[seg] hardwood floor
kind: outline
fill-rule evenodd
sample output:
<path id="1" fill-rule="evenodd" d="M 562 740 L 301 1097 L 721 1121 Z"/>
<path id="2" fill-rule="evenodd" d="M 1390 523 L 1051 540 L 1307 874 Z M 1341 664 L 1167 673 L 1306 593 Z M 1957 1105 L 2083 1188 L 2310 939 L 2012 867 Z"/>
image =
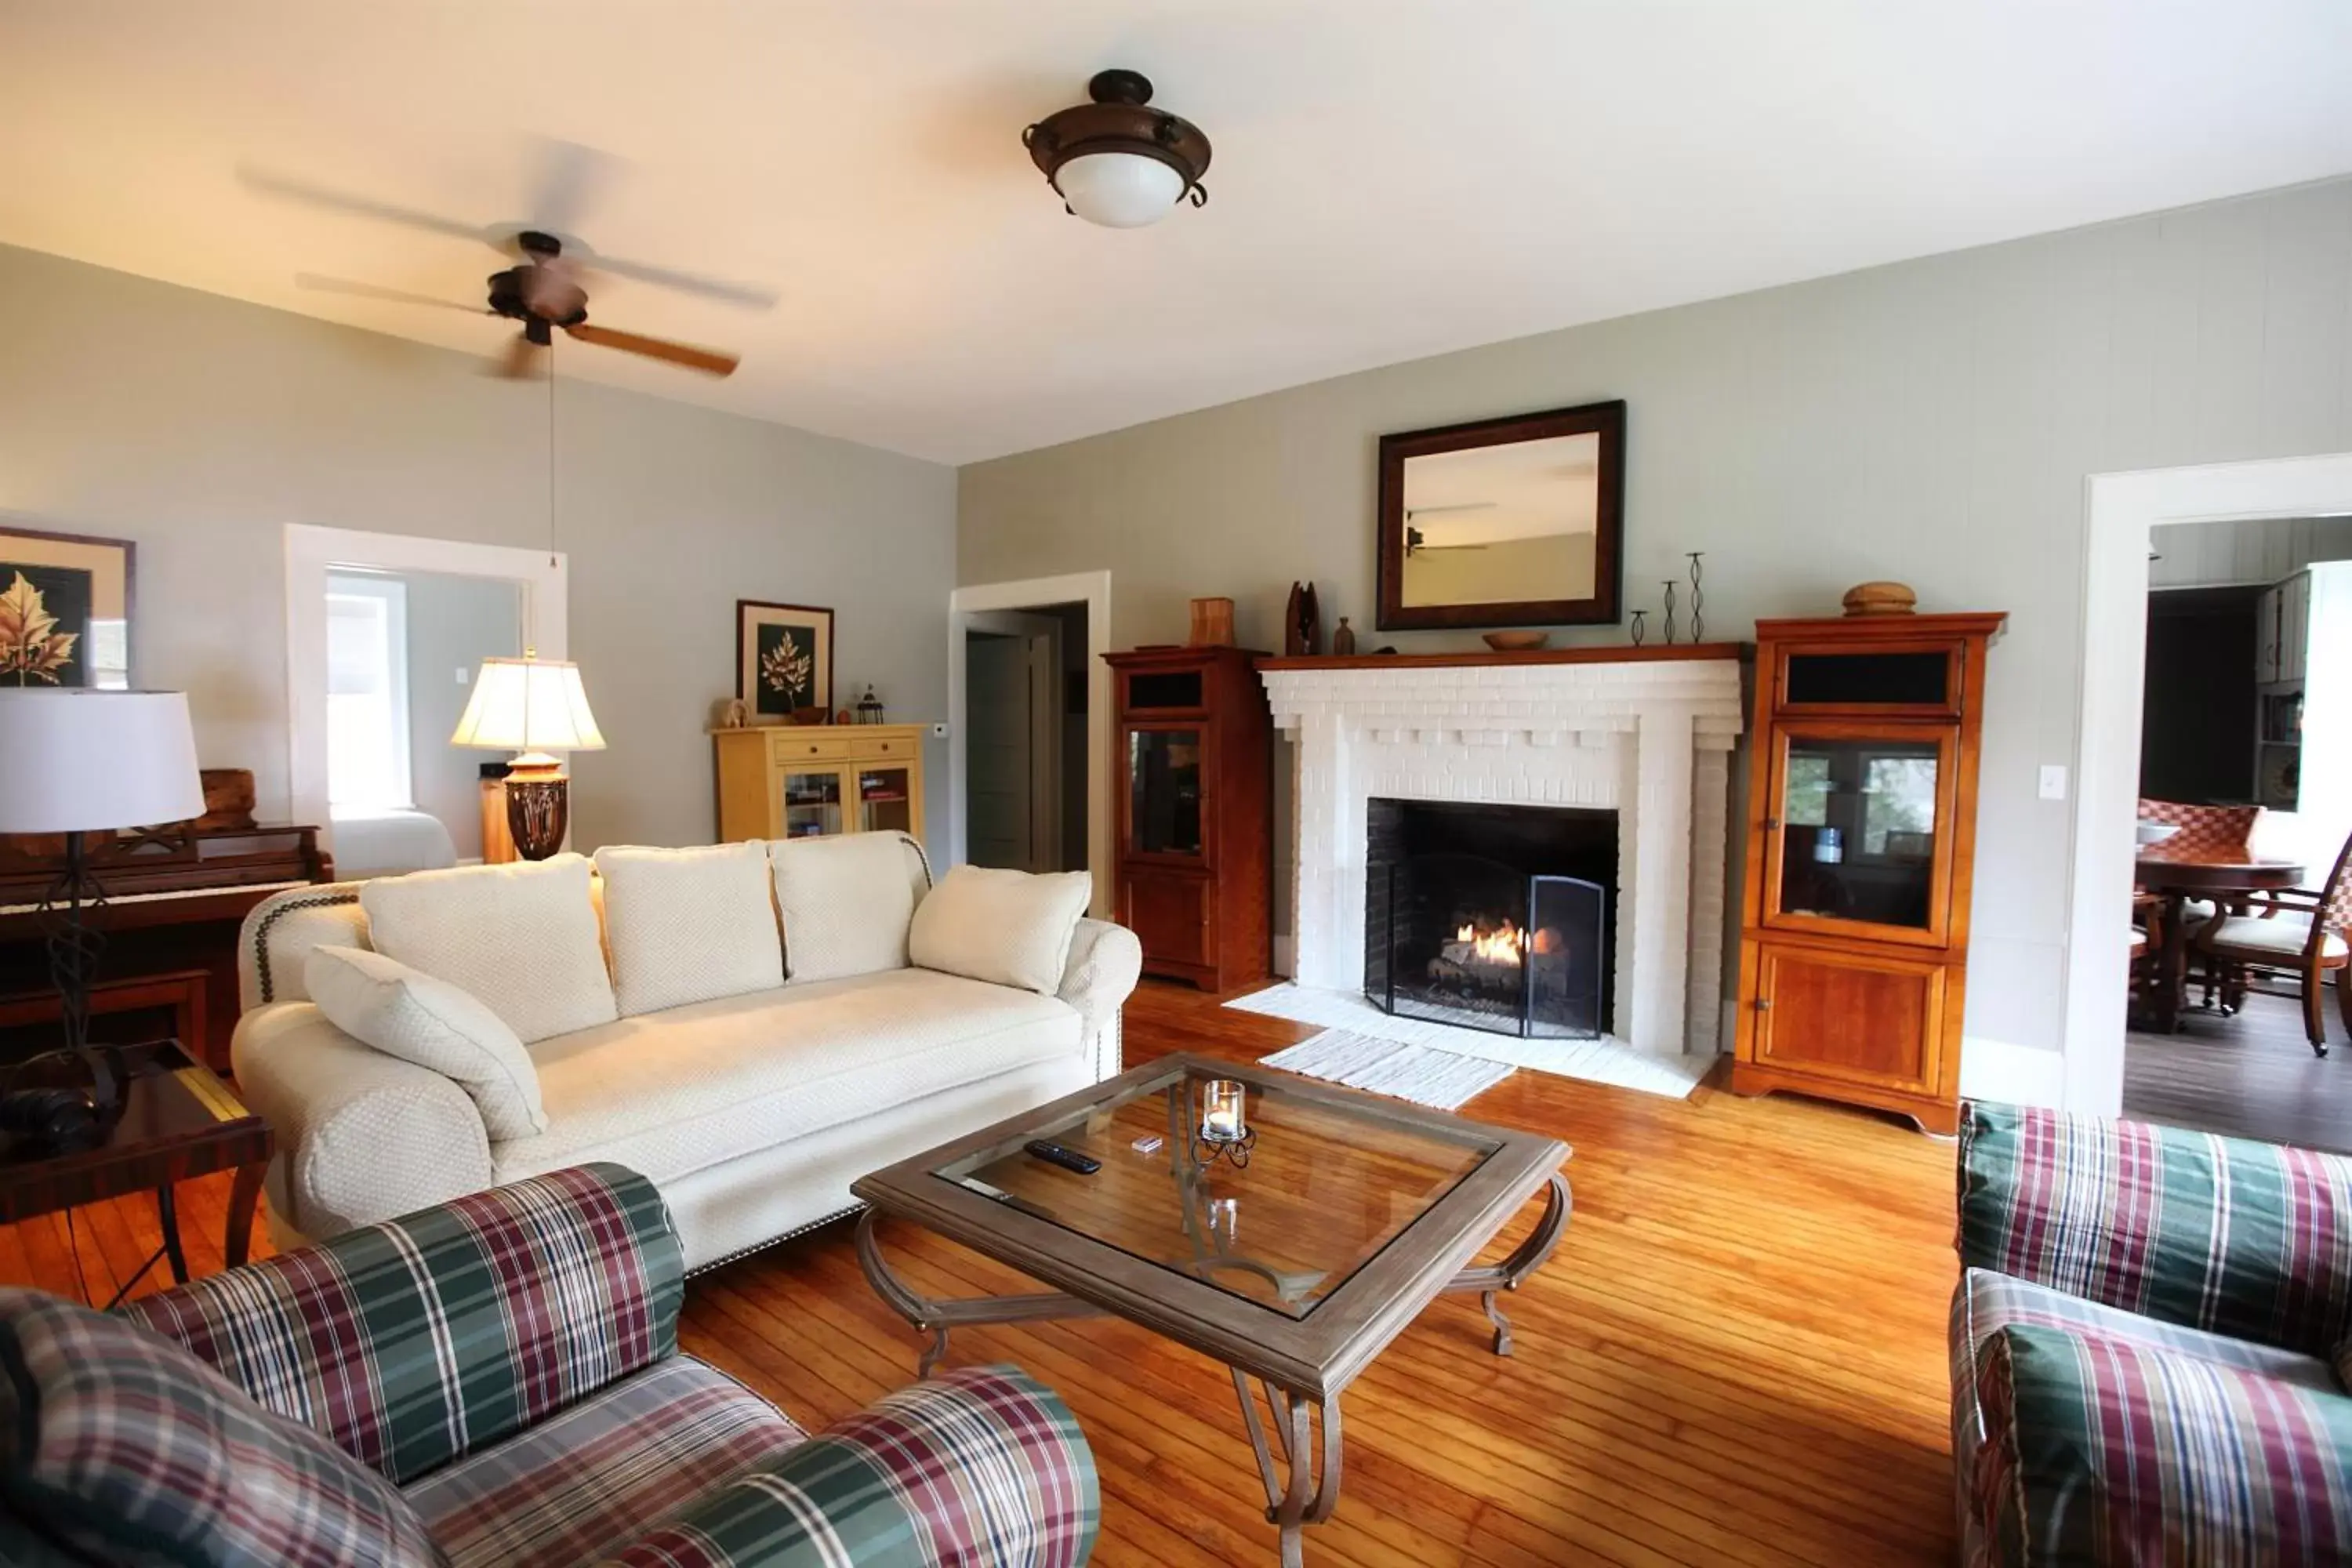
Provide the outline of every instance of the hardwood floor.
<path id="1" fill-rule="evenodd" d="M 1511 1300 L 1517 1354 L 1496 1359 L 1474 1297 L 1439 1300 L 1345 1394 L 1345 1487 L 1334 1519 L 1307 1531 L 1307 1562 L 1318 1564 L 1864 1563 L 1948 1561 L 1953 1542 L 1943 1323 L 1953 1283 L 1951 1147 L 1874 1115 L 1786 1098 L 1746 1101 L 1708 1089 L 1685 1103 L 1523 1071 L 1470 1104 L 1469 1115 L 1550 1133 L 1573 1144 L 1574 1216 L 1558 1255 Z M 954 1362 L 1013 1361 L 1061 1392 L 1077 1413 L 1104 1473 L 1103 1565 L 1271 1563 L 1275 1548 L 1224 1369 L 1132 1327 L 1098 1320 L 957 1332 Z M 695 1279 L 682 1331 L 687 1349 L 744 1379 L 813 1427 L 911 1380 L 918 1339 L 866 1286 L 844 1223 Z M 1229 1009 L 1185 989 L 1147 982 L 1127 1012 L 1129 1063 L 1181 1048 L 1252 1059 L 1313 1031 Z M 887 1224 L 882 1241 L 912 1284 L 938 1295 L 1024 1289 L 1016 1275 L 911 1227 Z M 77 1221 L 96 1290 L 143 1255 L 154 1225 L 152 1201 L 88 1211 Z M 0 1229 L 0 1279 L 74 1289 L 62 1222 Z M 181 1199 L 198 1268 L 218 1265 L 224 1178 L 190 1184 Z M 1533 1205 L 1489 1251 L 1499 1256 L 1539 1212 Z"/>
<path id="2" fill-rule="evenodd" d="M 2315 1057 L 2305 1035 L 2299 1003 L 2281 996 L 2254 994 L 2236 1017 L 2189 1006 L 2178 1036 L 2128 1032 L 2123 1104 L 2127 1116 L 2209 1131 L 2352 1153 L 2352 1051 L 2333 994 L 2325 999 L 2330 1056 Z"/>

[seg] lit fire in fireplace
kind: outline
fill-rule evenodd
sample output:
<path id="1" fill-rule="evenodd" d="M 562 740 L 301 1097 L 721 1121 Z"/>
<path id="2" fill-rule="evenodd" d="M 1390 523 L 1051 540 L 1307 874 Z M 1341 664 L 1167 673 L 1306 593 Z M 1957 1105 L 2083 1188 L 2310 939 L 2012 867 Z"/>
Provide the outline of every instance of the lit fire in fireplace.
<path id="1" fill-rule="evenodd" d="M 1507 919 L 1497 930 L 1481 932 L 1469 923 L 1459 926 L 1456 935 L 1456 945 L 1466 950 L 1465 956 L 1481 962 L 1512 967 L 1520 966 L 1528 944 L 1526 933 Z"/>

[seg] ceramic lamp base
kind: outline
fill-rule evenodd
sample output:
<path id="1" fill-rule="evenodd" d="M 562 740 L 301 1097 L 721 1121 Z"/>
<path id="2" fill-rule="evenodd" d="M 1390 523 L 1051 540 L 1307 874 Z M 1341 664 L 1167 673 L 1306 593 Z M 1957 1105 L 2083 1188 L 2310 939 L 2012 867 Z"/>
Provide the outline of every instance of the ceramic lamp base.
<path id="1" fill-rule="evenodd" d="M 508 826 L 519 858 L 534 862 L 551 858 L 562 848 L 568 827 L 568 780 L 559 766 L 517 766 L 504 780 Z"/>

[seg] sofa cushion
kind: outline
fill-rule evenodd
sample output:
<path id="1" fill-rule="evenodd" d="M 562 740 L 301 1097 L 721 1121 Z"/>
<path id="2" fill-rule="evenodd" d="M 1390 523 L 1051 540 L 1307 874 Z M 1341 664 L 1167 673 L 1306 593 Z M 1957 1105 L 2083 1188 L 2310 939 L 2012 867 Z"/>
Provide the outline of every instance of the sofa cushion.
<path id="1" fill-rule="evenodd" d="M 497 1177 L 504 1182 L 588 1160 L 614 1160 L 661 1182 L 901 1103 L 1080 1048 L 1080 1016 L 1059 1000 L 915 968 L 747 994 L 634 1018 L 543 1042 L 533 1050 L 551 1124 L 544 1133 L 492 1147 Z"/>
<path id="2" fill-rule="evenodd" d="M 337 1568 L 346 1563 L 431 1564 L 443 1561 L 415 1512 L 388 1481 L 306 1427 L 265 1410 L 184 1350 L 135 1324 L 33 1290 L 0 1289 L 0 1491 L 12 1510 L 95 1562 L 163 1564 L 272 1564 L 281 1568 Z"/>
<path id="3" fill-rule="evenodd" d="M 908 967 L 908 931 L 916 901 L 907 866 L 908 847 L 896 833 L 863 833 L 776 842 L 769 845 L 777 903 L 782 919 L 788 971 L 794 983 L 824 981 Z"/>
<path id="4" fill-rule="evenodd" d="M 1090 873 L 1066 872 L 1040 875 L 967 865 L 955 868 L 917 909 L 908 939 L 912 962 L 925 968 L 1051 995 L 1059 988 L 1076 926 L 1093 894 Z"/>
<path id="5" fill-rule="evenodd" d="M 1985 1428 L 1972 1490 L 2000 1561 L 2054 1564 L 2166 1563 L 2296 1564 L 2337 1563 L 2352 1557 L 2352 1398 L 2105 1333 L 2019 1323 L 1993 1333 L 1979 1353 Z"/>
<path id="6" fill-rule="evenodd" d="M 589 861 L 568 853 L 548 860 L 422 872 L 367 882 L 360 894 L 373 949 L 470 993 L 488 1004 L 526 1044 L 612 1021 L 618 1014 L 601 947 L 596 910 L 591 900 Z"/>
<path id="7" fill-rule="evenodd" d="M 325 944 L 310 950 L 304 964 L 304 988 L 325 1016 L 344 1032 L 379 1051 L 435 1071 L 460 1085 L 479 1108 L 488 1135 L 493 1140 L 527 1136 L 546 1127 L 535 1068 L 516 1033 L 478 997 L 376 952 Z"/>
<path id="8" fill-rule="evenodd" d="M 783 982 L 782 951 L 770 894 L 768 855 L 762 844 L 751 842 L 680 849 L 611 847 L 597 849 L 593 861 L 603 878 L 606 931 L 619 1014 L 625 1016 L 778 986 Z"/>
<path id="9" fill-rule="evenodd" d="M 801 1430 L 750 1389 L 689 1356 L 677 1354 L 617 1383 L 554 1417 L 424 1479 L 405 1494 L 455 1567 L 561 1568 L 595 1563 L 703 1496 L 804 1440 Z"/>

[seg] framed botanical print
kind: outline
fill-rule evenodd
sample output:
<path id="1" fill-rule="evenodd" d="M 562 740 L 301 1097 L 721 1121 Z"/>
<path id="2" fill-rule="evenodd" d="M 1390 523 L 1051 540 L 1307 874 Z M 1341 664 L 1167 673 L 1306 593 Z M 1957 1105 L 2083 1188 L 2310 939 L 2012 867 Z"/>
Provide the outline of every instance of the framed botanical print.
<path id="1" fill-rule="evenodd" d="M 791 723 L 797 710 L 821 710 L 830 718 L 833 701 L 833 610 L 824 608 L 738 600 L 738 696 L 745 702 L 752 724 Z"/>
<path id="2" fill-rule="evenodd" d="M 129 688 L 131 672 L 129 642 L 135 547 L 131 542 L 22 529 L 0 523 L 0 686 Z"/>

